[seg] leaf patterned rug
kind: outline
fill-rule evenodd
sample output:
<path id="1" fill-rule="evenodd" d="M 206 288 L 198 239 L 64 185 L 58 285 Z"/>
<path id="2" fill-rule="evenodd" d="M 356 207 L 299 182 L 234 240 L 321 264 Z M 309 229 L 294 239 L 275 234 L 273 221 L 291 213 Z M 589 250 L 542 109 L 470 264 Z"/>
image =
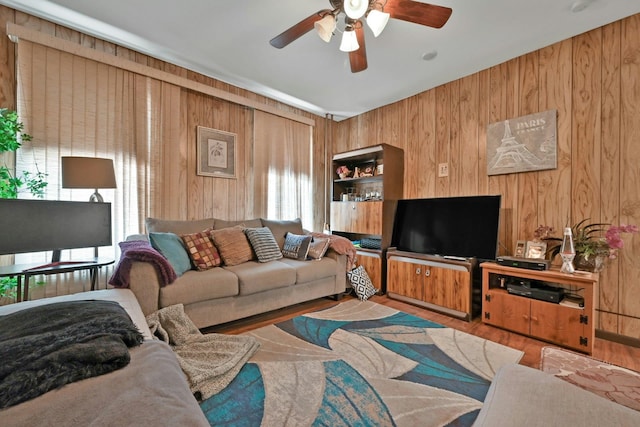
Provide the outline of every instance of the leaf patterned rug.
<path id="1" fill-rule="evenodd" d="M 230 385 L 220 393 L 201 403 L 201 407 L 211 424 L 218 426 L 358 426 L 470 426 L 476 418 L 495 372 L 504 364 L 519 362 L 523 352 L 465 333 L 368 301 L 350 300 L 328 309 L 303 315 L 281 323 L 264 327 L 247 333 L 260 341 L 261 346 Z"/>

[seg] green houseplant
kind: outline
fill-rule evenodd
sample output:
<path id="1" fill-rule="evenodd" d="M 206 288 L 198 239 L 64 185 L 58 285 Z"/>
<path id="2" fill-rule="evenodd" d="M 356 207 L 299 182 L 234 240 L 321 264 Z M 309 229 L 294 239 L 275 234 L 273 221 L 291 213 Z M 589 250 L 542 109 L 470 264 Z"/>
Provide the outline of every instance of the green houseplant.
<path id="1" fill-rule="evenodd" d="M 0 152 L 3 162 L 0 166 L 0 198 L 17 198 L 19 193 L 25 188 L 34 196 L 40 198 L 44 196 L 44 191 L 47 185 L 46 178 L 46 174 L 37 170 L 35 174 L 25 171 L 21 174 L 17 175 L 14 167 L 7 166 L 6 162 L 7 158 L 2 154 L 10 152 L 15 152 L 21 147 L 23 142 L 31 141 L 32 137 L 28 134 L 23 132 L 24 126 L 20 121 L 16 112 L 5 108 L 0 108 Z M 0 280 L 0 299 L 6 298 L 12 301 L 16 295 L 17 279 L 6 277 Z"/>
<path id="2" fill-rule="evenodd" d="M 624 225 L 617 226 L 606 223 L 588 223 L 589 219 L 584 219 L 571 227 L 576 255 L 574 262 L 576 269 L 590 271 L 600 271 L 604 268 L 606 259 L 615 259 L 619 250 L 623 248 L 624 243 L 621 236 L 622 233 L 637 233 L 639 228 L 635 225 Z M 534 238 L 547 242 L 547 254 L 552 260 L 559 252 L 562 241 L 561 237 L 552 236 L 554 228 L 541 224 L 534 232 Z"/>
<path id="3" fill-rule="evenodd" d="M 36 165 L 37 173 L 32 173 L 25 171 L 18 175 L 13 167 L 6 166 L 6 161 L 4 161 L 0 168 L 0 198 L 17 198 L 20 191 L 25 187 L 33 195 L 37 197 L 43 197 L 45 189 L 47 185 L 46 178 L 46 174 L 38 170 Z M 15 111 L 4 108 L 0 108 L 0 155 L 9 152 L 15 152 L 21 147 L 23 142 L 31 141 L 32 137 L 28 134 L 23 132 L 23 123 L 19 121 L 18 115 Z"/>

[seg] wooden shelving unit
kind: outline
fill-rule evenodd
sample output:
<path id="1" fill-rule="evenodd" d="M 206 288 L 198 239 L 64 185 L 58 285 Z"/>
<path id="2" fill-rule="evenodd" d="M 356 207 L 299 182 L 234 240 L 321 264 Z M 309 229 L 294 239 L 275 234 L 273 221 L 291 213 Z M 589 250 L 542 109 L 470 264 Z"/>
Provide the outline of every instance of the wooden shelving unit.
<path id="1" fill-rule="evenodd" d="M 330 226 L 333 233 L 344 236 L 353 241 L 360 241 L 367 238 L 380 239 L 380 249 L 363 249 L 358 251 L 359 264 L 363 265 L 376 287 L 386 293 L 386 266 L 384 254 L 390 243 L 397 200 L 403 197 L 404 163 L 403 150 L 387 144 L 380 144 L 333 155 L 332 161 L 333 178 Z M 352 173 L 349 177 L 341 178 L 336 171 L 339 166 L 347 166 Z M 369 167 L 371 175 L 353 177 L 353 172 L 357 168 L 362 172 Z"/>
<path id="2" fill-rule="evenodd" d="M 599 275 L 593 273 L 575 274 L 565 274 L 556 269 L 541 271 L 504 266 L 489 262 L 480 264 L 482 271 L 482 319 L 484 323 L 560 345 L 589 354 L 592 354 L 595 335 L 595 310 L 594 306 L 595 290 Z M 509 293 L 504 285 L 510 280 L 531 281 L 565 289 L 566 291 L 583 299 L 585 305 L 580 308 L 566 306 L 561 304 L 539 300 Z"/>

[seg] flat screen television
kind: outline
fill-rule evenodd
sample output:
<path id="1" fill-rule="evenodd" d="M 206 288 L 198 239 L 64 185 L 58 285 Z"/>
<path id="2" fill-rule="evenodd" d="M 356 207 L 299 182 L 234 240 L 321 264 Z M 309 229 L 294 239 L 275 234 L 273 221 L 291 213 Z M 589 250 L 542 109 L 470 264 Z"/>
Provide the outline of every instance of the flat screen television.
<path id="1" fill-rule="evenodd" d="M 53 260 L 58 257 L 61 249 L 68 249 L 107 246 L 112 245 L 111 212 L 111 203 L 105 203 L 64 201 L 32 199 L 0 199 L 0 255 L 34 252 L 54 251 Z"/>
<path id="2" fill-rule="evenodd" d="M 453 257 L 469 258 L 474 257 L 480 260 L 495 260 L 497 253 L 499 220 L 501 195 L 476 196 L 412 199 L 399 200 L 395 217 L 391 245 L 402 251 Z"/>

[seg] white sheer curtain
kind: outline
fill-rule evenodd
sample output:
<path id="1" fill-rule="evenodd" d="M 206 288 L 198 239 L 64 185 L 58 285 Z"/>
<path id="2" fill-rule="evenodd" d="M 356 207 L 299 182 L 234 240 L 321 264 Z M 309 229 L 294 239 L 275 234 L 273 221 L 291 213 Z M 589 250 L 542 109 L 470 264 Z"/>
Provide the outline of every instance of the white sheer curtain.
<path id="1" fill-rule="evenodd" d="M 255 111 L 254 130 L 254 151 L 253 155 L 255 188 L 256 211 L 260 216 L 286 220 L 300 217 L 305 228 L 313 229 L 313 204 L 312 171 L 313 164 L 312 135 L 312 128 L 307 125 L 259 111 Z"/>
<path id="2" fill-rule="evenodd" d="M 144 219 L 152 204 L 150 185 L 153 169 L 149 164 L 162 164 L 155 159 L 161 155 L 161 149 L 151 149 L 152 145 L 161 141 L 162 91 L 164 83 L 111 66 L 23 40 L 18 43 L 17 73 L 18 87 L 18 113 L 33 140 L 17 152 L 16 169 L 32 171 L 37 167 L 48 174 L 45 199 L 58 200 L 88 201 L 93 189 L 65 189 L 61 187 L 60 156 L 81 156 L 111 158 L 114 162 L 117 189 L 99 189 L 106 202 L 112 203 L 112 246 L 99 248 L 99 256 L 112 258 L 117 262 L 119 255 L 117 244 L 130 234 L 140 232 Z M 51 256 L 49 252 L 16 255 L 16 263 L 31 262 L 48 262 Z M 93 248 L 63 251 L 62 259 L 84 259 L 93 257 Z M 47 276 L 47 283 L 58 281 L 74 282 L 72 277 Z M 22 193 L 21 198 L 31 197 Z"/>

